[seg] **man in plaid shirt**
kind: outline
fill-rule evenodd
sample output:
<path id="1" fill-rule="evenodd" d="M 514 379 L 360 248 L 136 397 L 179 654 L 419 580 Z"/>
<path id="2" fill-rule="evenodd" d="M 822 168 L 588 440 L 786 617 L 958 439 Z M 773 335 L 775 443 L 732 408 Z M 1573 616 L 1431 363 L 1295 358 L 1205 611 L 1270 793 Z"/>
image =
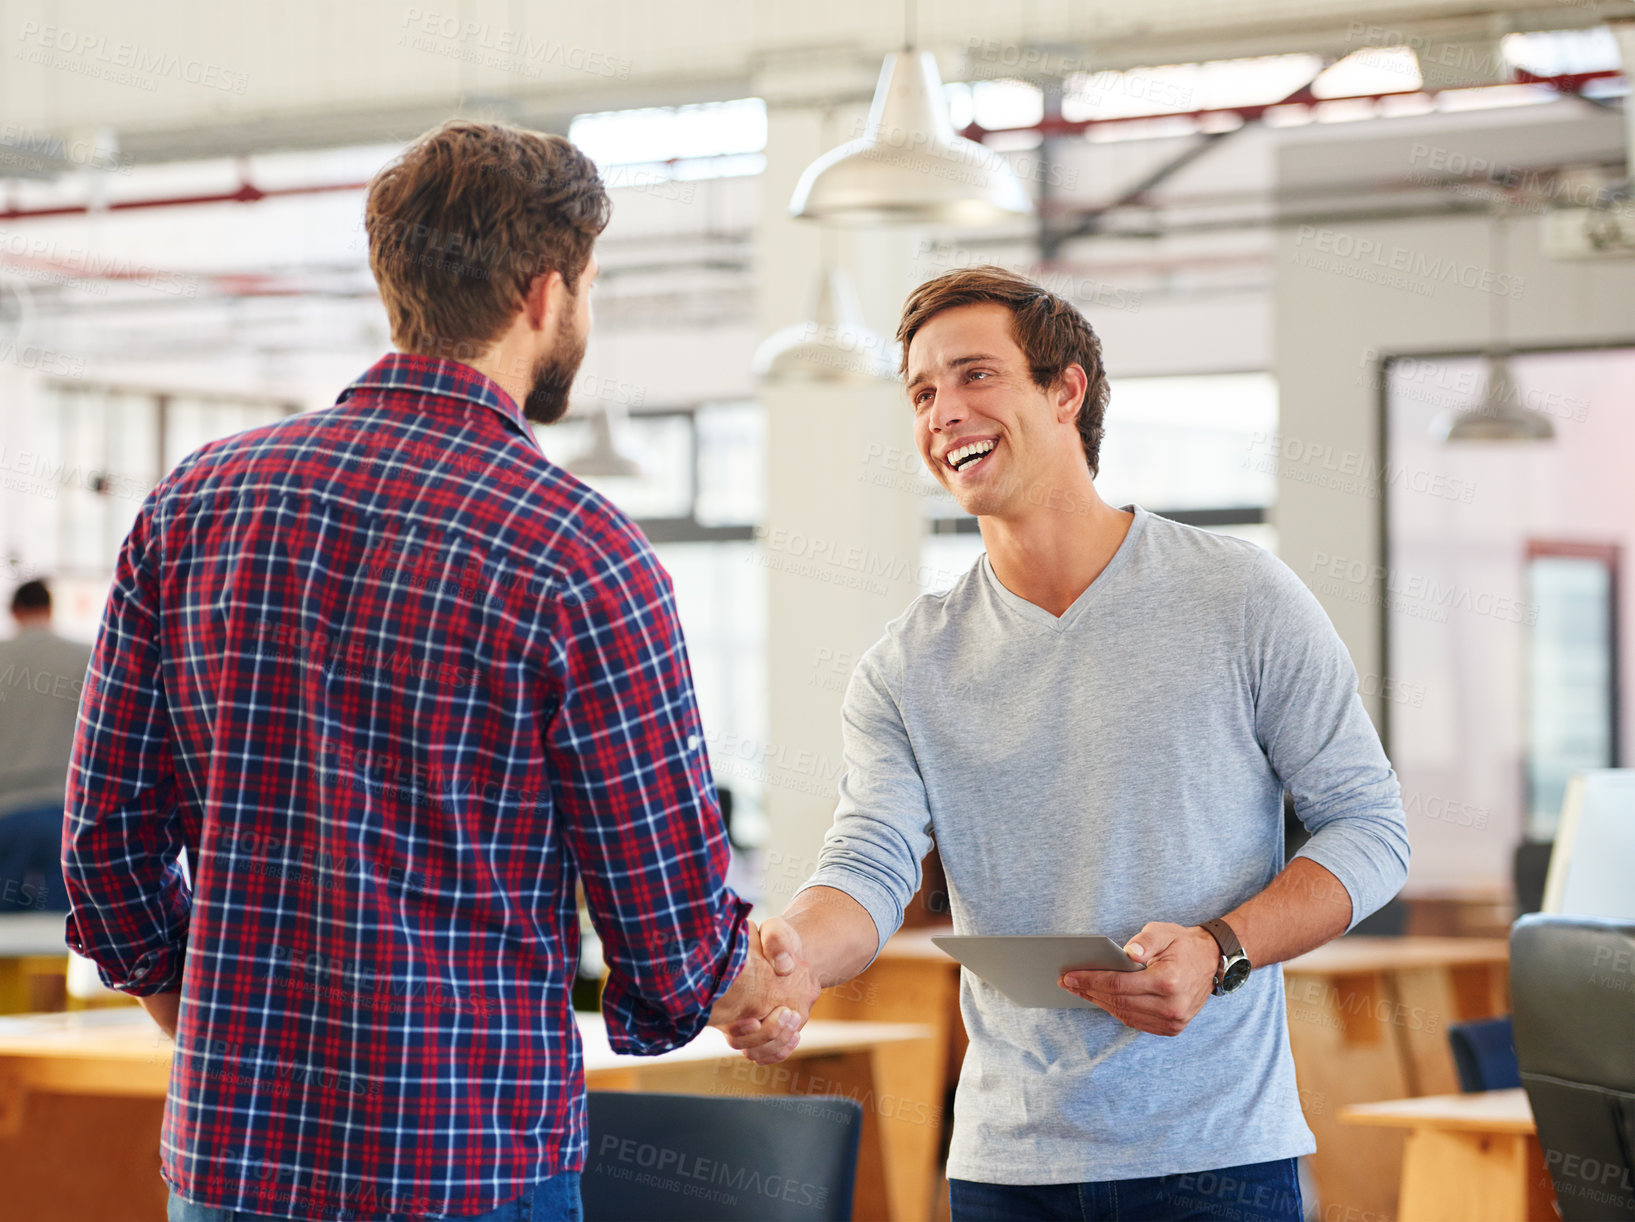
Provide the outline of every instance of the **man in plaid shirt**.
<path id="1" fill-rule="evenodd" d="M 759 1058 L 786 1056 L 818 991 L 808 970 L 779 978 L 766 962 L 745 903 L 723 885 L 728 852 L 668 576 L 626 516 L 545 458 L 531 426 L 561 418 L 588 333 L 595 244 L 610 207 L 594 165 L 563 138 L 458 121 L 427 134 L 375 178 L 366 204 L 371 263 L 398 347 L 346 389 L 335 406 L 211 443 L 182 461 L 147 498 L 121 551 L 85 688 L 70 773 L 64 836 L 68 944 L 96 961 L 106 984 L 137 996 L 177 1044 L 161 1142 L 173 1220 L 576 1217 L 586 1137 L 582 1056 L 568 992 L 578 961 L 575 885 L 581 883 L 610 968 L 602 1005 L 614 1049 L 652 1055 L 687 1043 L 705 1026 L 766 1017 Z"/>

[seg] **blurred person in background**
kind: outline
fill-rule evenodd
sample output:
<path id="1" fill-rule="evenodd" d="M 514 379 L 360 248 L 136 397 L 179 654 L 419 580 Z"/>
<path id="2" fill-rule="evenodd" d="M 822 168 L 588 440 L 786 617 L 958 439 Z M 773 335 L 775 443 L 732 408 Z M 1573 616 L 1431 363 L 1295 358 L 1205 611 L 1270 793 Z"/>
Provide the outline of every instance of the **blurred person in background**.
<path id="1" fill-rule="evenodd" d="M 10 607 L 17 635 L 0 643 L 0 912 L 67 912 L 68 905 L 60 859 L 66 781 L 78 707 L 91 654 L 90 646 L 64 638 L 52 630 L 52 597 L 46 582 L 36 579 L 22 583 L 13 594 Z"/>
<path id="2" fill-rule="evenodd" d="M 453 121 L 421 138 L 373 179 L 365 208 L 371 263 L 398 347 L 345 389 L 336 405 L 209 444 L 182 461 L 146 499 L 120 554 L 83 703 L 64 825 L 69 944 L 96 961 L 107 985 L 138 996 L 176 1044 L 160 1149 L 173 1219 L 577 1218 L 587 1126 L 581 1048 L 569 994 L 580 948 L 574 896 L 581 882 L 609 970 L 602 1007 L 615 1050 L 652 1055 L 686 1044 L 707 1024 L 762 1017 L 767 1059 L 786 1054 L 817 995 L 810 973 L 773 974 L 743 903 L 723 882 L 729 856 L 669 577 L 627 516 L 546 458 L 531 425 L 560 419 L 589 334 L 595 254 L 611 205 L 593 162 L 565 139 L 492 124 Z M 184 847 L 194 870 L 189 890 L 176 863 Z"/>

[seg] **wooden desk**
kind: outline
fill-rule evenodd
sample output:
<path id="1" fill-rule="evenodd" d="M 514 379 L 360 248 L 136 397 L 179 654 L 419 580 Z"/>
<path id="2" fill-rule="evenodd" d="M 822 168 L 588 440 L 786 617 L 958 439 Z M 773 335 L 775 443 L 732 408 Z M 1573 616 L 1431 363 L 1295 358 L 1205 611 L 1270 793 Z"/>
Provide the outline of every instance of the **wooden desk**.
<path id="1" fill-rule="evenodd" d="M 1340 1123 L 1407 1131 L 1397 1214 L 1398 1222 L 1555 1222 L 1555 1199 L 1525 1092 L 1519 1088 L 1475 1094 L 1451 1094 L 1351 1105 L 1339 1110 Z"/>
<path id="2" fill-rule="evenodd" d="M 7 1212 L 39 1222 L 162 1222 L 166 1192 L 158 1171 L 159 1126 L 169 1078 L 171 1046 L 140 1010 L 113 1010 L 0 1019 L 0 1181 L 6 1185 Z M 664 1091 L 726 1095 L 841 1094 L 859 1100 L 865 1113 L 854 1210 L 859 1222 L 919 1222 L 930 1214 L 942 1100 L 923 1085 L 938 1067 L 938 1049 L 927 1026 L 910 1024 L 812 1022 L 793 1058 L 778 1066 L 755 1066 L 730 1049 L 719 1032 L 710 1028 L 685 1048 L 656 1057 L 625 1056 L 610 1050 L 600 1015 L 580 1015 L 587 1085 L 591 1089 Z M 87 1144 L 95 1144 L 96 1159 L 86 1160 Z"/>
<path id="3" fill-rule="evenodd" d="M 901 930 L 891 938 L 868 970 L 848 983 L 826 990 L 812 1011 L 812 1018 L 849 1021 L 916 1022 L 932 1026 L 937 1043 L 943 1051 L 943 1085 L 957 1081 L 968 1042 L 959 1008 L 960 964 L 930 942 L 932 937 L 952 933 L 952 926 Z"/>
<path id="4" fill-rule="evenodd" d="M 914 1022 L 930 1027 L 934 1051 L 922 1082 L 924 1096 L 937 1101 L 931 1113 L 936 1119 L 921 1134 L 930 1152 L 930 1166 L 925 1187 L 926 1209 L 911 1215 L 917 1222 L 946 1217 L 946 1194 L 941 1159 L 953 1118 L 943 1105 L 948 1089 L 958 1080 L 968 1041 L 959 1008 L 960 964 L 931 943 L 931 937 L 952 932 L 951 926 L 899 930 L 888 942 L 866 972 L 844 984 L 825 991 L 812 1010 L 813 1019 L 849 1022 Z"/>
<path id="5" fill-rule="evenodd" d="M 1486 937 L 1507 937 L 1509 928 L 1517 917 L 1517 905 L 1512 886 L 1507 881 L 1502 883 L 1477 883 L 1436 887 L 1403 894 L 1398 897 L 1406 909 L 1405 933 L 1411 936 Z"/>
<path id="6" fill-rule="evenodd" d="M 60 913 L 42 914 L 29 913 L 0 915 L 0 1015 L 60 1007 L 64 993 L 68 952 L 64 939 L 64 915 Z"/>
<path id="7" fill-rule="evenodd" d="M 1503 939 L 1445 938 L 1382 938 L 1347 936 L 1284 964 L 1289 1033 L 1304 1113 L 1319 1146 L 1309 1165 L 1324 1211 L 1391 1217 L 1401 1173 L 1405 1134 L 1388 1129 L 1360 1132 L 1342 1127 L 1337 1114 L 1347 1104 L 1458 1092 L 1457 1075 L 1447 1037 L 1447 1024 L 1508 1013 L 1508 942 Z"/>

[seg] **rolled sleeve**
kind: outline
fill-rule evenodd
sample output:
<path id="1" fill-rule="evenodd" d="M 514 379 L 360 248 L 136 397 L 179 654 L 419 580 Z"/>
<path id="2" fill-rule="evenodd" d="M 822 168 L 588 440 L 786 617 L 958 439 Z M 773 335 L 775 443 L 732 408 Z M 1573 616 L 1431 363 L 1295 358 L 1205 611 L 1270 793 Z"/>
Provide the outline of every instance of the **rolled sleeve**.
<path id="1" fill-rule="evenodd" d="M 609 971 L 602 1002 L 611 1046 L 620 1052 L 651 1056 L 684 1045 L 704 1029 L 714 1002 L 735 980 L 749 951 L 745 919 L 750 907 L 724 884 L 730 855 L 704 742 L 685 648 L 667 573 L 645 553 L 606 580 L 595 594 L 563 609 L 563 698 L 546 738 L 559 809 Z"/>
<path id="2" fill-rule="evenodd" d="M 1352 908 L 1348 930 L 1394 897 L 1406 880 L 1411 852 L 1398 781 L 1358 695 L 1356 670 L 1341 640 L 1315 597 L 1289 568 L 1268 553 L 1261 553 L 1252 569 L 1245 612 L 1252 673 L 1255 677 L 1256 735 L 1278 777 L 1293 797 L 1296 813 L 1312 836 L 1296 854 L 1329 869 L 1347 890 Z"/>
<path id="3" fill-rule="evenodd" d="M 192 905 L 180 861 L 185 842 L 160 664 L 155 554 L 150 544 L 154 497 L 150 496 L 122 547 L 82 696 L 68 776 L 61 861 L 70 905 L 65 932 L 69 947 L 96 962 L 101 980 L 111 988 L 140 996 L 180 989 Z"/>

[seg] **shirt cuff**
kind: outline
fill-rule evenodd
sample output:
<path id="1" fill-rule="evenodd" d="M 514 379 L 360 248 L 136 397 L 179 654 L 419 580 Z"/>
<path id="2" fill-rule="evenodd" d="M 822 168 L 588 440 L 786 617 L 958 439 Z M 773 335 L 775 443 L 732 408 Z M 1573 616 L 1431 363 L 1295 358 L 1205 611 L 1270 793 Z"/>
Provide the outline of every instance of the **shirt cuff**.
<path id="1" fill-rule="evenodd" d="M 877 946 L 874 955 L 861 971 L 867 969 L 902 923 L 903 909 L 889 891 L 864 875 L 844 868 L 831 865 L 822 869 L 796 890 L 796 895 L 807 889 L 820 886 L 833 888 L 849 896 L 865 909 L 875 925 L 877 933 Z"/>
<path id="2" fill-rule="evenodd" d="M 1357 924 L 1382 906 L 1395 892 L 1377 884 L 1371 887 L 1365 876 L 1364 864 L 1359 862 L 1357 853 L 1348 845 L 1337 843 L 1330 839 L 1318 844 L 1318 833 L 1292 856 L 1309 860 L 1329 871 L 1339 881 L 1350 901 L 1350 919 L 1344 932 L 1349 934 Z"/>
<path id="3" fill-rule="evenodd" d="M 708 999 L 710 1008 L 729 989 L 744 967 L 749 952 L 746 922 L 752 907 L 749 902 L 734 896 L 732 902 L 734 910 L 733 923 L 728 936 L 726 950 L 719 963 L 712 982 Z"/>
<path id="4" fill-rule="evenodd" d="M 66 945 L 76 953 L 94 962 L 100 979 L 106 987 L 133 996 L 147 996 L 180 990 L 185 960 L 185 945 L 154 948 L 141 954 L 126 968 L 118 964 L 109 965 L 109 959 L 88 945 L 80 933 L 74 918 L 70 914 L 65 932 Z"/>
<path id="5" fill-rule="evenodd" d="M 679 965 L 680 975 L 670 975 L 664 1001 L 644 1001 L 616 974 L 604 988 L 602 1006 L 609 1043 L 616 1053 L 648 1056 L 670 1051 L 691 1042 L 708 1023 L 711 1011 L 720 994 L 730 988 L 745 964 L 749 948 L 745 921 L 752 906 L 728 890 L 718 929 L 723 931 L 723 949 L 714 953 L 703 942 L 691 943 Z"/>

